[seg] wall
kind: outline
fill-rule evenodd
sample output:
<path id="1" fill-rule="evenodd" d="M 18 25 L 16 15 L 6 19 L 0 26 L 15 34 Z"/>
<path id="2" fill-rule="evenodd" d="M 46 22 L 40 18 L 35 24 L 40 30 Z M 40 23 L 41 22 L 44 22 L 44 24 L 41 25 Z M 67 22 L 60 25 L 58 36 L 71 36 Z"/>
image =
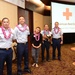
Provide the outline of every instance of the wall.
<path id="1" fill-rule="evenodd" d="M 40 28 L 43 29 L 43 24 L 44 26 L 43 21 L 43 15 L 39 14 L 35 12 L 33 12 L 33 27 L 34 25 L 33 29 L 34 29 L 38 26 L 42 27 Z"/>
<path id="2" fill-rule="evenodd" d="M 6 2 L 2 0 L 0 0 L 0 20 L 5 17 L 8 17 L 10 20 L 10 27 L 14 28 L 18 21 L 17 20 L 18 15 L 17 14 L 17 6 L 14 5 Z"/>
<path id="3" fill-rule="evenodd" d="M 34 28 L 32 29 L 34 29 L 38 26 L 42 27 L 40 28 L 43 29 L 45 24 L 48 24 L 51 30 L 51 17 L 49 16 L 44 16 L 35 12 L 33 12 L 33 24 Z"/>
<path id="4" fill-rule="evenodd" d="M 44 16 L 43 23 L 44 21 L 44 25 L 47 24 L 49 25 L 51 31 L 51 16 Z"/>

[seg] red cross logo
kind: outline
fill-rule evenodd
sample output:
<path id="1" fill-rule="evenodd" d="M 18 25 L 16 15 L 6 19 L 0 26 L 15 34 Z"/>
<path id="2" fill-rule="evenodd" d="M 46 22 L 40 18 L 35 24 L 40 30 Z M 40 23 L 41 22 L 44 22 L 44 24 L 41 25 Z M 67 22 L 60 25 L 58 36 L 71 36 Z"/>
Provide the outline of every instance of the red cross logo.
<path id="1" fill-rule="evenodd" d="M 69 20 L 69 17 L 72 16 L 72 12 L 69 12 L 69 8 L 66 8 L 66 12 L 63 12 L 63 16 L 66 16 L 66 20 Z"/>

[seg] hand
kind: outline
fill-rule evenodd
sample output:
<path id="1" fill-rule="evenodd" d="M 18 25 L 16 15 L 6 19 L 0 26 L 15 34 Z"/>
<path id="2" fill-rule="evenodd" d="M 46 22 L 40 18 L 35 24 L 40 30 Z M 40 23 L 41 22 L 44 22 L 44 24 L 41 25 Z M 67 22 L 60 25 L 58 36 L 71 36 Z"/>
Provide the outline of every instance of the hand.
<path id="1" fill-rule="evenodd" d="M 61 41 L 60 44 L 63 44 L 63 41 Z"/>
<path id="2" fill-rule="evenodd" d="M 35 47 L 33 43 L 32 45 L 35 49 L 36 47 L 36 45 Z"/>
<path id="3" fill-rule="evenodd" d="M 36 46 L 36 48 L 39 48 L 41 46 Z"/>
<path id="4" fill-rule="evenodd" d="M 29 27 L 27 25 L 27 29 L 29 32 Z"/>
<path id="5" fill-rule="evenodd" d="M 42 36 L 45 38 L 47 38 L 47 35 Z"/>
<path id="6" fill-rule="evenodd" d="M 36 46 L 33 44 L 31 45 L 35 48 L 39 48 L 41 45 L 40 43 L 39 46 Z"/>
<path id="7" fill-rule="evenodd" d="M 52 40 L 51 43 L 52 44 L 53 44 Z"/>
<path id="8" fill-rule="evenodd" d="M 37 46 L 32 46 L 35 48 L 37 48 Z"/>

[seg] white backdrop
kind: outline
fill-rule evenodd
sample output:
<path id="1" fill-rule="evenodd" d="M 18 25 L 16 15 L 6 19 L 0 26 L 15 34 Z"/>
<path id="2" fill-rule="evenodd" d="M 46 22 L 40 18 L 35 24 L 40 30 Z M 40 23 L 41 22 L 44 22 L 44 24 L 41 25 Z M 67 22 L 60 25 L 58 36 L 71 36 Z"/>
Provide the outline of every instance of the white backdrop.
<path id="1" fill-rule="evenodd" d="M 51 2 L 52 14 L 52 29 L 54 26 L 54 24 L 57 20 L 59 23 L 59 27 L 62 28 L 63 33 L 75 33 L 75 5 L 68 5 L 70 4 L 66 5 L 68 4 L 63 4 L 59 3 Z"/>
<path id="2" fill-rule="evenodd" d="M 23 8 L 25 8 L 25 0 L 3 0 L 8 2 L 14 4 Z"/>

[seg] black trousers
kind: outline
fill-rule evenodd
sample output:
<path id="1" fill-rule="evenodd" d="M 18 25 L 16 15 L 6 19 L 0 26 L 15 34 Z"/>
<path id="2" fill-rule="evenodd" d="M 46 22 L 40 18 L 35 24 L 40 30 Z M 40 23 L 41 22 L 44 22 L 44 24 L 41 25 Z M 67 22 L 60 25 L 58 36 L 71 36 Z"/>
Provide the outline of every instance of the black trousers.
<path id="1" fill-rule="evenodd" d="M 46 48 L 46 60 L 49 60 L 50 59 L 49 54 L 50 42 L 48 41 L 43 41 L 41 48 L 42 46 L 42 61 L 45 59 L 44 55 L 45 51 Z"/>
<path id="2" fill-rule="evenodd" d="M 58 51 L 58 59 L 60 59 L 61 55 L 61 43 L 60 45 L 61 39 L 60 38 L 58 39 L 53 38 L 52 40 L 53 46 L 52 44 L 53 48 L 53 55 L 52 53 L 53 57 L 52 55 L 53 59 L 55 59 L 56 55 L 55 56 L 56 47 Z"/>

